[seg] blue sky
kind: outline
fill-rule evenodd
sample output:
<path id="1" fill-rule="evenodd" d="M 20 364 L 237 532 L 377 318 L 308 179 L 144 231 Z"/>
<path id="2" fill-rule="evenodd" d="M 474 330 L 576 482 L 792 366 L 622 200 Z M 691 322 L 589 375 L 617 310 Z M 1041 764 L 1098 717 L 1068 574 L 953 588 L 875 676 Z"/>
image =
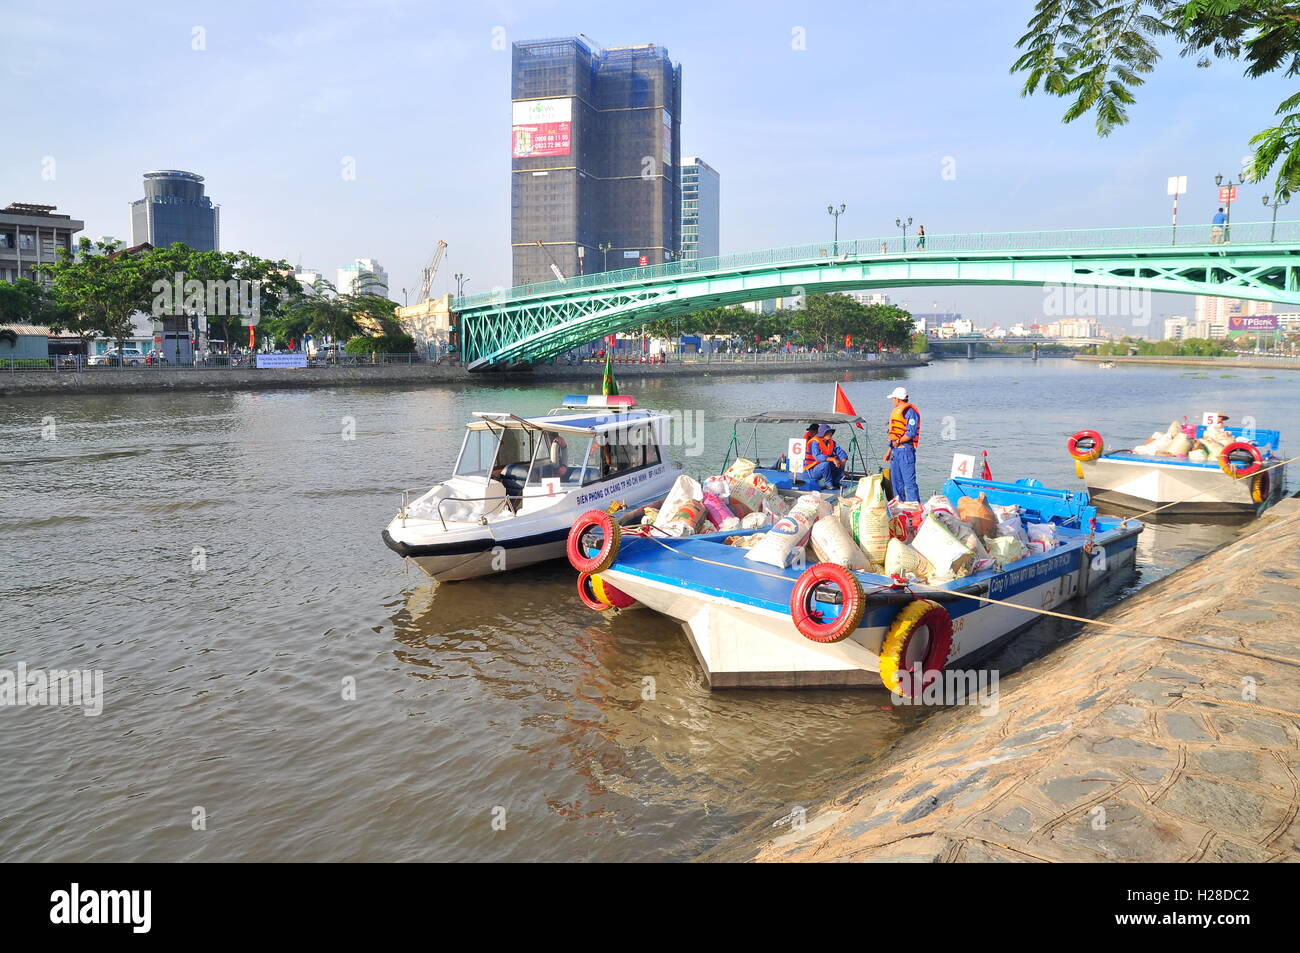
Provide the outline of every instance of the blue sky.
<path id="1" fill-rule="evenodd" d="M 509 282 L 509 42 L 582 32 L 605 45 L 660 42 L 683 67 L 682 155 L 700 154 L 722 174 L 722 251 L 727 252 L 820 240 L 831 232 L 827 203 L 847 204 L 840 235 L 861 238 L 891 233 L 896 216 L 911 216 L 931 232 L 1167 224 L 1166 177 L 1185 173 L 1191 182 L 1180 211 L 1183 222 L 1207 220 L 1214 210 L 1214 173 L 1236 173 L 1254 134 L 1292 88 L 1278 78 L 1248 81 L 1234 62 L 1199 69 L 1172 50 L 1141 91 L 1128 126 L 1100 140 L 1088 119 L 1062 126 L 1063 100 L 1019 95 L 1021 80 L 1007 73 L 1032 5 L 1028 0 L 661 4 L 546 2 L 451 4 L 383 0 L 379 2 L 9 4 L 0 38 L 0 73 L 6 117 L 0 200 L 54 204 L 86 222 L 86 235 L 130 238 L 128 203 L 142 193 L 140 173 L 161 167 L 198 171 L 222 209 L 222 245 L 332 272 L 353 257 L 377 257 L 389 271 L 394 298 L 412 284 L 439 237 L 450 244 L 434 292 L 448 291 L 453 271 L 468 273 L 470 292 Z M 983 324 L 1039 318 L 1043 294 L 1035 289 L 907 289 L 894 295 L 917 312 L 955 307 Z M 1233 221 L 1261 220 L 1263 184 L 1244 186 Z M 1189 313 L 1191 300 L 1157 295 L 1155 313 Z M 941 176 L 946 156 L 955 161 L 955 179 Z M 356 178 L 341 174 L 350 156 Z M 807 48 L 792 48 L 799 28 Z"/>

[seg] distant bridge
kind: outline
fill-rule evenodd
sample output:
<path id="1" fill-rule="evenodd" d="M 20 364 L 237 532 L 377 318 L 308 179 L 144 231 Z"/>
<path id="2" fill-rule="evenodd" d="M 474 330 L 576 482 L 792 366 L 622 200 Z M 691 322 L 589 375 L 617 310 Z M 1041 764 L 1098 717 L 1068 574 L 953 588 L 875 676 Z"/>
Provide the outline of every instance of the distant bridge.
<path id="1" fill-rule="evenodd" d="M 1046 346 L 1083 347 L 1107 343 L 1109 338 L 1093 337 L 1063 338 L 1040 336 L 1013 336 L 993 337 L 981 335 L 962 335 L 948 338 L 929 338 L 929 349 L 933 351 L 945 348 L 965 347 L 967 358 L 974 359 L 978 345 L 1030 347 L 1033 359 L 1038 360 L 1040 347 Z"/>
<path id="2" fill-rule="evenodd" d="M 958 285 L 1089 286 L 1244 298 L 1300 306 L 1300 221 L 1233 224 L 1225 242 L 1216 242 L 1210 226 L 1153 227 L 930 235 L 923 246 L 912 236 L 828 242 L 598 273 L 456 298 L 453 303 L 462 359 L 471 371 L 531 362 L 561 354 L 604 335 L 658 320 L 704 309 L 792 295 L 917 286 Z"/>

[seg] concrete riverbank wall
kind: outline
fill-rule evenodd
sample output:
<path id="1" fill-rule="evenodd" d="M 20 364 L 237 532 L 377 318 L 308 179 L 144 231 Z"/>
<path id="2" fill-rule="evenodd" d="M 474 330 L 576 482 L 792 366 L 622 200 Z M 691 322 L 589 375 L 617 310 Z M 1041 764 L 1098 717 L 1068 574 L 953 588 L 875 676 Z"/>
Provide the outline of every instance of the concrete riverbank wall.
<path id="1" fill-rule="evenodd" d="M 1300 500 L 1290 498 L 1268 512 L 1239 538 L 1103 613 L 1100 620 L 1207 644 L 1203 646 L 1089 626 L 1073 641 L 1000 681 L 996 714 L 965 706 L 938 711 L 898 744 L 845 778 L 840 793 L 806 810 L 806 821 L 764 825 L 705 855 L 714 860 L 939 862 L 1194 861 L 1300 861 L 1300 723 L 1300 672 Z"/>
<path id="2" fill-rule="evenodd" d="M 23 371 L 0 374 L 0 396 L 37 395 L 65 393 L 100 393 L 288 389 L 318 387 L 386 386 L 413 387 L 431 384 L 466 384 L 489 385 L 494 381 L 587 381 L 598 386 L 603 374 L 602 364 L 566 365 L 544 365 L 521 371 L 470 373 L 459 366 L 422 363 L 281 369 L 229 368 L 188 369 L 166 368 L 109 368 L 79 372 Z M 657 377 L 811 373 L 844 370 L 877 370 L 925 366 L 928 355 L 912 355 L 868 360 L 751 362 L 729 361 L 675 363 L 658 365 L 618 364 L 614 371 L 619 380 Z"/>
<path id="3" fill-rule="evenodd" d="M 1133 357 L 1085 355 L 1075 355 L 1072 360 L 1099 363 L 1107 360 L 1119 364 L 1140 364 L 1160 366 L 1191 366 L 1226 369 L 1300 370 L 1300 358 L 1278 358 L 1272 359 L 1260 358 L 1222 357 L 1173 357 L 1139 356 Z"/>

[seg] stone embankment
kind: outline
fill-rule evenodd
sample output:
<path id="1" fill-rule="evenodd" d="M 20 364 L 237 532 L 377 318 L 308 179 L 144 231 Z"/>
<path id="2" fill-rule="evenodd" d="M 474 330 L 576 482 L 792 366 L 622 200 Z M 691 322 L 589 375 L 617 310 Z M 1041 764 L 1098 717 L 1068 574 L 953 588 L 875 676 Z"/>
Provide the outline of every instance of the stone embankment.
<path id="1" fill-rule="evenodd" d="M 1300 579 L 1300 499 L 1287 499 L 1248 527 L 1241 537 L 1103 613 L 1101 620 L 1133 628 L 1131 632 L 1087 625 L 1076 639 L 1001 681 L 995 714 L 964 706 L 940 710 L 887 752 L 853 772 L 837 795 L 806 811 L 806 823 L 764 827 L 723 845 L 702 859 L 753 859 L 761 861 L 1024 862 L 1105 861 L 1300 861 Z"/>
<path id="2" fill-rule="evenodd" d="M 78 372 L 28 371 L 6 372 L 0 365 L 0 396 L 82 393 L 249 390 L 369 386 L 415 387 L 433 384 L 490 384 L 493 380 L 526 381 L 586 381 L 598 387 L 604 369 L 602 364 L 542 365 L 520 371 L 471 373 L 461 367 L 447 364 L 420 363 L 280 369 L 232 368 L 103 368 Z M 659 365 L 619 364 L 614 368 L 618 380 L 681 376 L 806 373 L 846 370 L 878 370 L 925 366 L 929 355 L 910 355 L 876 360 L 778 361 L 725 361 L 672 363 Z"/>

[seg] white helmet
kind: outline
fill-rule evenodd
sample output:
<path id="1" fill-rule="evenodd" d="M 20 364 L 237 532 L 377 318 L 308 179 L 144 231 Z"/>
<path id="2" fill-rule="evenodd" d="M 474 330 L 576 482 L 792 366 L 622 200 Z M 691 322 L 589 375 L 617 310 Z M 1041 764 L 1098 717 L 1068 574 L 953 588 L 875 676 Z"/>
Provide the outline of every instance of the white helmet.
<path id="1" fill-rule="evenodd" d="M 908 395 L 906 389 L 900 386 L 894 389 L 888 396 L 887 399 L 895 399 L 908 400 Z"/>

